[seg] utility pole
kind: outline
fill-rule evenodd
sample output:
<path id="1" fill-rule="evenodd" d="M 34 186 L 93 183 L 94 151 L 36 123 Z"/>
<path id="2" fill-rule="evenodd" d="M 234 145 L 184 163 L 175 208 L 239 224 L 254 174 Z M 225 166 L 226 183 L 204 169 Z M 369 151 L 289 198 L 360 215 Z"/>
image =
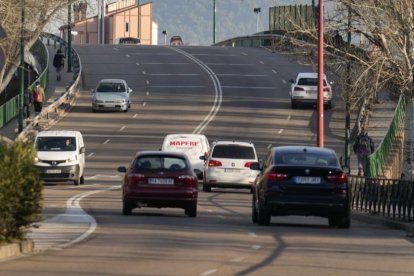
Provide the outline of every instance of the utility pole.
<path id="1" fill-rule="evenodd" d="M 20 2 L 21 6 L 21 16 L 20 49 L 20 91 L 19 110 L 18 130 L 19 134 L 23 129 L 23 115 L 24 109 L 23 111 L 24 101 L 24 92 L 25 88 L 24 75 L 25 70 L 24 51 L 25 46 L 24 41 L 24 33 L 25 11 L 25 0 L 21 0 Z"/>
<path id="2" fill-rule="evenodd" d="M 164 36 L 164 45 L 167 45 L 167 38 L 166 40 L 167 34 L 167 30 L 163 30 L 162 33 Z"/>
<path id="3" fill-rule="evenodd" d="M 215 44 L 216 40 L 216 0 L 213 0 L 213 45 Z"/>
<path id="4" fill-rule="evenodd" d="M 137 0 L 138 10 L 138 16 L 137 21 L 138 25 L 137 34 L 137 38 L 141 40 L 141 29 L 140 31 L 141 25 L 141 13 L 140 0 Z"/>
<path id="5" fill-rule="evenodd" d="M 323 35 L 324 29 L 324 17 L 323 0 L 319 0 L 319 17 L 318 40 L 318 98 L 317 110 L 318 116 L 318 129 L 317 142 L 317 146 L 323 148 L 324 146 L 324 87 L 324 82 L 323 84 L 324 76 L 324 33 Z"/>
<path id="6" fill-rule="evenodd" d="M 260 16 L 261 8 L 254 8 L 254 10 L 253 10 L 256 14 L 256 20 L 257 18 L 256 22 L 257 20 L 256 25 L 256 33 L 260 32 L 259 31 L 259 26 Z"/>
<path id="7" fill-rule="evenodd" d="M 67 62 L 67 72 L 72 72 L 72 48 L 71 44 L 72 40 L 72 29 L 71 14 L 71 10 L 72 6 L 70 2 L 70 0 L 68 0 L 68 37 Z"/>
<path id="8" fill-rule="evenodd" d="M 346 91 L 345 120 L 345 149 L 344 153 L 345 157 L 345 166 L 348 170 L 349 173 L 350 171 L 350 146 L 349 142 L 350 136 L 350 104 L 349 91 L 351 84 L 351 78 L 350 74 L 351 70 L 351 63 L 350 59 L 348 59 L 347 64 L 347 78 Z M 349 6 L 348 9 L 348 18 L 347 43 L 348 49 L 350 49 L 351 43 L 351 27 L 352 15 L 351 6 Z"/>

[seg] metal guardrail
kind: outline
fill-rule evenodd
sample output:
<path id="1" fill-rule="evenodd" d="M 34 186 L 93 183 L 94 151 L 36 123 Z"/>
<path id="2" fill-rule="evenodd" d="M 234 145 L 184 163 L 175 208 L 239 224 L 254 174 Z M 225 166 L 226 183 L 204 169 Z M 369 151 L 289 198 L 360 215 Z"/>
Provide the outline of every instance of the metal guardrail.
<path id="1" fill-rule="evenodd" d="M 394 112 L 393 118 L 385 136 L 381 143 L 374 152 L 368 157 L 367 162 L 367 169 L 368 177 L 374 178 L 382 175 L 384 169 L 387 164 L 388 158 L 392 155 L 392 151 L 398 146 L 398 142 L 403 138 L 405 119 L 405 109 L 406 103 L 404 95 L 402 94 L 399 99 L 397 106 Z"/>
<path id="2" fill-rule="evenodd" d="M 20 110 L 19 108 L 22 100 L 20 94 L 12 98 L 2 105 L 0 105 L 0 114 L 3 116 L 0 116 L 0 128 L 1 128 L 14 118 L 19 115 Z M 40 39 L 31 47 L 36 50 L 35 51 L 39 53 L 39 56 L 44 58 L 48 61 L 44 65 L 44 69 L 37 79 L 31 84 L 32 89 L 37 81 L 41 82 L 42 87 L 46 87 L 48 82 L 49 74 L 49 66 L 48 68 L 49 60 L 49 56 L 48 51 L 45 45 L 44 46 Z"/>
<path id="3" fill-rule="evenodd" d="M 69 84 L 66 88 L 66 91 L 57 99 L 49 105 L 43 108 L 41 113 L 36 116 L 25 128 L 18 136 L 17 139 L 25 140 L 29 140 L 34 138 L 36 132 L 41 129 L 40 121 L 48 121 L 52 119 L 55 119 L 60 116 L 61 113 L 66 111 L 72 104 L 79 87 L 81 78 L 82 68 L 81 61 L 79 56 L 77 52 L 71 47 L 72 53 L 72 60 L 67 62 L 72 62 L 73 77 Z M 61 38 L 55 35 L 47 33 L 41 33 L 41 39 L 52 40 L 56 43 L 59 43 L 61 47 L 67 48 L 67 42 Z"/>
<path id="4" fill-rule="evenodd" d="M 394 179 L 381 179 L 361 177 L 353 176 L 349 176 L 352 192 L 351 205 L 354 210 L 359 210 L 365 212 L 382 214 L 382 216 L 411 222 L 414 222 L 414 182 Z"/>

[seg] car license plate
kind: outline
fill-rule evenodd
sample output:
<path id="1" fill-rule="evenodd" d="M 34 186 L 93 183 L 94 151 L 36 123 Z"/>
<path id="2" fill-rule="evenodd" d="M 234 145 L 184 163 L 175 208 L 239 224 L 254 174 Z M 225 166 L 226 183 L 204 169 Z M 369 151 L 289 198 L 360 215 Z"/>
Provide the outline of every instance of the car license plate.
<path id="1" fill-rule="evenodd" d="M 46 173 L 49 174 L 60 174 L 61 172 L 61 170 L 58 170 L 54 169 L 56 170 L 51 169 L 50 170 L 46 170 Z"/>
<path id="2" fill-rule="evenodd" d="M 321 178 L 319 177 L 303 177 L 299 176 L 297 177 L 295 182 L 301 184 L 320 184 L 321 180 Z"/>
<path id="3" fill-rule="evenodd" d="M 224 171 L 230 173 L 237 173 L 241 171 L 238 169 L 229 168 L 225 168 Z"/>
<path id="4" fill-rule="evenodd" d="M 309 90 L 305 92 L 308 94 L 316 94 L 317 91 L 315 90 Z"/>
<path id="5" fill-rule="evenodd" d="M 170 185 L 174 184 L 174 179 L 170 178 L 149 178 L 148 181 L 149 184 L 155 184 Z"/>

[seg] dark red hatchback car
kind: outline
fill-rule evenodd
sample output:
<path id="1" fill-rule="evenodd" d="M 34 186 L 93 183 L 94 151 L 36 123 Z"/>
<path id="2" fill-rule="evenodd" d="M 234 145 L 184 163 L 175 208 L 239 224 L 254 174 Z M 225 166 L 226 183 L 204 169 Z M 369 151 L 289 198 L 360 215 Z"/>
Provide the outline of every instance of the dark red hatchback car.
<path id="1" fill-rule="evenodd" d="M 198 179 L 192 168 L 186 155 L 181 153 L 157 151 L 143 151 L 137 153 L 129 168 L 123 167 L 119 167 L 117 171 L 125 173 L 122 187 L 123 205 L 123 215 L 131 215 L 134 208 L 148 207 L 163 208 L 167 207 L 182 208 L 185 210 L 185 214 L 191 217 L 196 217 L 197 213 L 198 183 Z"/>

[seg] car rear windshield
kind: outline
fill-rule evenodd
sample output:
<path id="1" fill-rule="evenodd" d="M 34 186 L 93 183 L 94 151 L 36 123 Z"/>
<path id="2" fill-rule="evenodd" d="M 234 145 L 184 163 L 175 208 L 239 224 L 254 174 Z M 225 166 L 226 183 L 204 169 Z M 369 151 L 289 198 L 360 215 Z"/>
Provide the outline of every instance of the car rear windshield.
<path id="1" fill-rule="evenodd" d="M 298 85 L 318 86 L 316 85 L 318 85 L 318 79 L 316 78 L 300 78 L 298 81 Z M 324 86 L 328 85 L 327 84 L 325 79 L 324 82 Z"/>
<path id="2" fill-rule="evenodd" d="M 36 140 L 36 147 L 37 151 L 72 151 L 76 150 L 76 141 L 75 137 L 38 137 Z"/>
<path id="3" fill-rule="evenodd" d="M 211 157 L 218 158 L 239 159 L 256 159 L 255 153 L 253 147 L 248 146 L 228 145 L 219 145 L 215 146 Z"/>
<path id="4" fill-rule="evenodd" d="M 126 92 L 125 85 L 122 83 L 112 83 L 102 82 L 104 83 L 100 83 L 97 89 L 97 92 Z"/>
<path id="5" fill-rule="evenodd" d="M 142 156 L 135 160 L 133 165 L 134 171 L 150 170 L 152 171 L 156 170 L 157 171 L 163 171 L 168 170 L 172 171 L 183 170 L 187 169 L 187 163 L 185 159 L 177 157 L 169 156 Z"/>
<path id="6" fill-rule="evenodd" d="M 304 165 L 309 166 L 307 165 L 314 166 L 339 166 L 339 163 L 335 155 L 331 153 L 309 153 L 300 152 L 296 153 L 288 153 L 276 154 L 275 163 L 277 165 L 297 165 L 299 166 Z"/>

